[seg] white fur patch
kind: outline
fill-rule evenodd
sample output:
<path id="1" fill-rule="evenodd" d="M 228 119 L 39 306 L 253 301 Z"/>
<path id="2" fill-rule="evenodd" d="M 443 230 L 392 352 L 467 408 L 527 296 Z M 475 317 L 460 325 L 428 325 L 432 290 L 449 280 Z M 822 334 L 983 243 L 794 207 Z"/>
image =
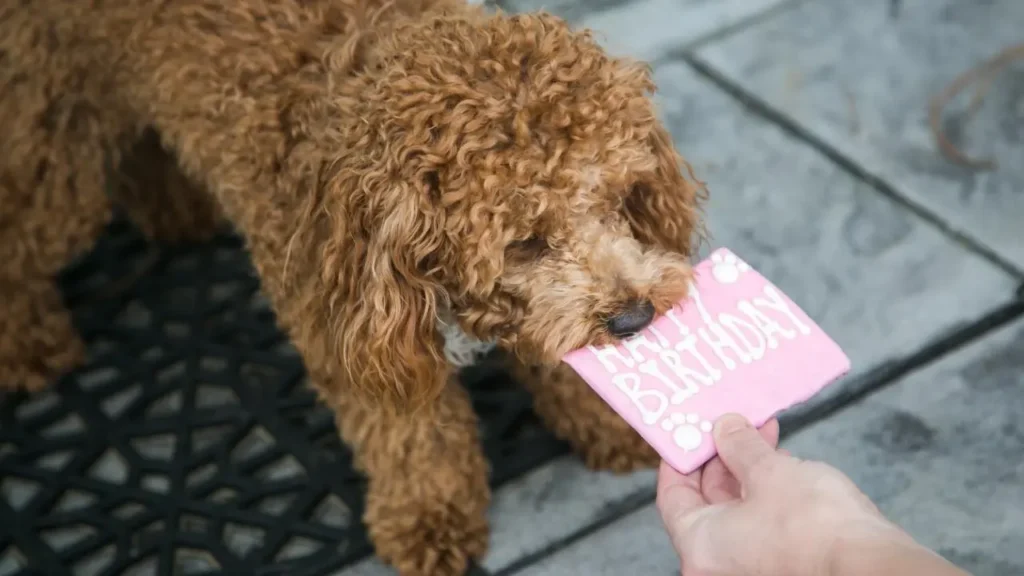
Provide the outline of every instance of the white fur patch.
<path id="1" fill-rule="evenodd" d="M 495 343 L 481 341 L 467 334 L 455 322 L 447 323 L 438 319 L 437 326 L 445 341 L 444 352 L 446 359 L 455 367 L 460 368 L 474 365 L 483 356 L 495 348 Z"/>
<path id="2" fill-rule="evenodd" d="M 584 169 L 582 175 L 582 191 L 586 193 L 591 192 L 601 184 L 601 170 L 592 166 Z"/>

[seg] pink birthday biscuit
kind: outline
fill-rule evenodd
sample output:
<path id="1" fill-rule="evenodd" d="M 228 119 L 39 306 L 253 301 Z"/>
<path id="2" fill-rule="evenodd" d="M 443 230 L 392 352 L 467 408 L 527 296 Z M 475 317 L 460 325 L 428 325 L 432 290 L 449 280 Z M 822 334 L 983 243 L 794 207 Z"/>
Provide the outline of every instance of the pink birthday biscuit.
<path id="1" fill-rule="evenodd" d="M 653 322 L 647 329 L 615 346 L 587 347 L 570 353 L 563 359 L 673 467 L 686 474 L 699 468 L 717 453 L 710 434 L 713 422 L 726 413 L 740 413 L 759 427 L 782 410 L 807 400 L 849 371 L 850 361 L 837 344 L 793 302 L 755 270 L 726 249 L 719 249 L 695 268 L 694 281 L 687 299 Z"/>

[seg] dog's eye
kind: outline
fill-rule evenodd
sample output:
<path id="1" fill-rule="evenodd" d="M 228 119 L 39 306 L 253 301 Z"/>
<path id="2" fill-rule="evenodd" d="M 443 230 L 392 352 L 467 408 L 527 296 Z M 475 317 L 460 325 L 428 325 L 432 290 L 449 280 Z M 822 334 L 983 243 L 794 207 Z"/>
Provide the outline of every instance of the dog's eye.
<path id="1" fill-rule="evenodd" d="M 508 246 L 507 252 L 510 256 L 525 257 L 540 257 L 549 247 L 547 240 L 540 235 L 534 234 L 527 239 L 513 242 Z"/>

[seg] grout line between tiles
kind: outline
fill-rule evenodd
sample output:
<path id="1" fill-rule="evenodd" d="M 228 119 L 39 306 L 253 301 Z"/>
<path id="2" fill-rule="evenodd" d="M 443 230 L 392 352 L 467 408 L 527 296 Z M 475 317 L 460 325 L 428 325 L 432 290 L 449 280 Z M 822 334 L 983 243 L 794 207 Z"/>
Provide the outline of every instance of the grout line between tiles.
<path id="1" fill-rule="evenodd" d="M 692 53 L 688 52 L 676 55 L 700 76 L 737 101 L 749 111 L 774 125 L 792 137 L 814 149 L 855 178 L 867 184 L 877 192 L 894 201 L 939 230 L 965 248 L 1014 278 L 1024 279 L 1024 271 L 972 236 L 953 227 L 950 223 L 938 216 L 923 204 L 907 197 L 882 178 L 876 175 L 786 115 L 778 111 L 762 99 L 750 93 Z"/>
<path id="2" fill-rule="evenodd" d="M 509 14 L 518 14 L 542 12 L 553 14 L 574 25 L 584 18 L 624 7 L 630 4 L 631 0 L 589 0 L 589 6 L 581 6 L 574 4 L 560 7 L 557 11 L 549 6 L 542 6 L 525 10 L 518 10 L 507 4 L 514 3 L 507 0 L 485 0 L 485 3 L 490 4 Z"/>
<path id="3" fill-rule="evenodd" d="M 670 49 L 666 54 L 651 59 L 650 63 L 655 64 L 666 58 L 671 58 L 685 52 L 726 37 L 777 15 L 809 0 L 781 0 L 779 3 L 759 11 L 740 18 L 729 24 L 716 28 L 698 36 L 679 47 Z M 593 0 L 592 4 L 582 9 L 571 5 L 557 14 L 576 27 L 584 18 L 601 15 L 627 6 L 631 0 Z M 503 11 L 510 14 L 525 13 L 511 7 L 508 0 L 483 0 L 483 5 L 499 8 Z M 548 8 L 540 8 L 540 10 L 551 12 Z"/>
<path id="4" fill-rule="evenodd" d="M 971 344 L 1024 316 L 1024 299 L 1019 298 L 986 314 L 979 319 L 952 329 L 909 355 L 881 364 L 846 385 L 840 393 L 809 410 L 792 414 L 782 423 L 793 432 L 818 423 L 854 404 L 868 396 L 885 388 L 906 376 Z"/>
<path id="5" fill-rule="evenodd" d="M 677 47 L 670 49 L 650 62 L 653 66 L 685 57 L 694 51 L 714 42 L 721 40 L 776 17 L 783 13 L 794 9 L 811 0 L 783 0 L 777 4 L 738 19 L 734 22 L 717 28 L 690 40 Z"/>
<path id="6" fill-rule="evenodd" d="M 498 571 L 493 572 L 493 576 L 509 576 L 527 568 L 612 524 L 620 519 L 645 507 L 654 501 L 655 496 L 653 488 L 642 488 L 603 507 L 603 513 L 595 521 L 539 550 L 522 556 Z"/>
<path id="7" fill-rule="evenodd" d="M 492 573 L 482 567 L 474 562 L 470 566 L 465 576 L 492 576 Z"/>

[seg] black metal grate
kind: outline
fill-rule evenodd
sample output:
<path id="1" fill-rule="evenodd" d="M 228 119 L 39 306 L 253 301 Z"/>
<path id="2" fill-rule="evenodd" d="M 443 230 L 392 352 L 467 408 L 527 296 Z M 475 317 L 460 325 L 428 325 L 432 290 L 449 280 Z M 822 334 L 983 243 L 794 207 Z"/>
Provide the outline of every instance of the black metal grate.
<path id="1" fill-rule="evenodd" d="M 118 219 L 91 255 L 64 275 L 65 294 L 90 349 L 91 362 L 41 394 L 0 396 L 0 575 L 173 575 L 185 574 L 304 575 L 329 574 L 372 553 L 360 521 L 364 480 L 352 470 L 349 452 L 338 440 L 331 412 L 316 404 L 305 384 L 302 363 L 275 325 L 239 239 L 225 236 L 207 245 L 162 250 L 145 242 L 131 226 Z M 529 397 L 503 374 L 485 365 L 463 376 L 480 416 L 496 485 L 566 451 L 533 418 Z"/>

